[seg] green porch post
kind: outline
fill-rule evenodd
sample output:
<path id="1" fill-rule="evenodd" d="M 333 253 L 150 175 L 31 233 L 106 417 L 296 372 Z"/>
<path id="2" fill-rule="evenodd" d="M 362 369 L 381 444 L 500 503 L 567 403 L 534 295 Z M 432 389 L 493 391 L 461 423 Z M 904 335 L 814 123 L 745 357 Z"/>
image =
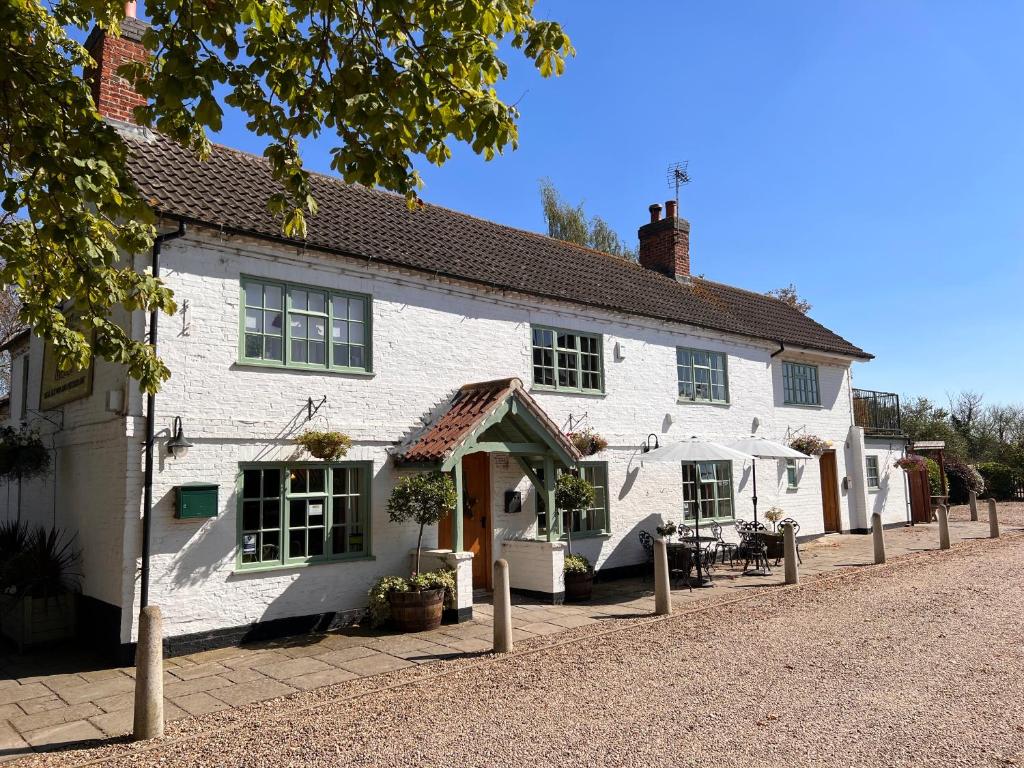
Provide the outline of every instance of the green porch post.
<path id="1" fill-rule="evenodd" d="M 557 541 L 560 535 L 561 521 L 559 512 L 556 507 L 555 494 L 556 482 L 554 457 L 549 453 L 544 456 L 543 462 L 544 472 L 544 483 L 545 503 L 548 517 L 547 534 L 548 541 Z"/>
<path id="2" fill-rule="evenodd" d="M 460 459 L 453 468 L 456 494 L 456 507 L 452 515 L 451 522 L 451 544 L 453 552 L 462 552 L 464 548 L 463 517 L 463 506 L 464 492 L 462 463 Z"/>

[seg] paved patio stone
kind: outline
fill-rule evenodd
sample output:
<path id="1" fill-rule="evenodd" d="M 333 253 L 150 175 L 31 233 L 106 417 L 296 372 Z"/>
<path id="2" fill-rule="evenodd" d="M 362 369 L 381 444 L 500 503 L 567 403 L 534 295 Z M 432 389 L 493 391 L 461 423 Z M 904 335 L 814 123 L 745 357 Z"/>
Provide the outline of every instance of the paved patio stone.
<path id="1" fill-rule="evenodd" d="M 339 667 L 361 676 L 373 675 L 413 666 L 411 662 L 382 653 L 375 654 L 340 663 Z"/>
<path id="2" fill-rule="evenodd" d="M 209 662 L 203 664 L 187 667 L 182 667 L 170 670 L 171 675 L 181 680 L 188 680 L 217 674 L 230 671 L 230 668 L 216 662 Z"/>
<path id="3" fill-rule="evenodd" d="M 77 720 L 70 722 L 51 726 L 27 733 L 23 735 L 26 741 L 35 749 L 52 749 L 84 741 L 105 739 L 105 734 L 95 725 L 85 720 Z"/>
<path id="4" fill-rule="evenodd" d="M 541 621 L 536 622 L 524 625 L 522 629 L 535 635 L 546 635 L 564 631 L 566 627 Z"/>
<path id="5" fill-rule="evenodd" d="M 95 683 L 89 683 L 84 685 L 61 689 L 56 692 L 59 696 L 70 704 L 74 704 L 103 698 L 124 692 L 134 690 L 135 680 L 124 675 L 108 679 Z"/>
<path id="6" fill-rule="evenodd" d="M 16 687 L 0 690 L 0 704 L 16 703 L 30 699 L 45 697 L 51 697 L 53 692 L 41 683 L 30 683 L 25 685 L 20 685 Z"/>
<path id="7" fill-rule="evenodd" d="M 94 703 L 107 713 L 134 708 L 134 689 L 133 691 L 118 694 L 100 699 L 95 700 Z"/>
<path id="8" fill-rule="evenodd" d="M 380 652 L 364 646 L 355 646 L 326 652 L 316 657 L 316 658 L 336 667 L 345 662 L 379 653 Z"/>
<path id="9" fill-rule="evenodd" d="M 282 680 L 288 685 L 300 690 L 308 690 L 323 687 L 358 678 L 358 674 L 344 669 L 328 668 L 324 671 L 314 672 Z"/>
<path id="10" fill-rule="evenodd" d="M 67 706 L 67 703 L 61 699 L 55 694 L 49 696 L 22 701 L 18 704 L 4 705 L 4 708 L 13 708 L 10 713 L 3 716 L 6 719 L 23 714 L 35 714 L 61 708 Z"/>
<path id="11" fill-rule="evenodd" d="M 177 697 L 173 699 L 173 703 L 181 709 L 191 715 L 200 715 L 207 714 L 225 709 L 230 708 L 230 705 L 223 701 L 217 699 L 205 692 L 198 692 Z"/>
<path id="12" fill-rule="evenodd" d="M 264 666 L 253 667 L 254 670 L 275 679 L 280 680 L 323 671 L 331 669 L 331 665 L 317 659 L 309 657 L 299 657 L 280 663 Z"/>
<path id="13" fill-rule="evenodd" d="M 210 678 L 197 678 L 200 679 L 216 679 L 218 678 L 225 679 L 234 684 L 254 682 L 268 679 L 265 675 L 252 668 L 244 668 L 236 670 L 228 671 L 221 675 Z M 216 686 L 213 688 L 206 688 L 206 690 L 213 690 L 222 686 Z"/>
<path id="14" fill-rule="evenodd" d="M 266 678 L 257 681 L 242 683 L 233 686 L 212 690 L 210 695 L 234 707 L 283 696 L 296 691 L 291 687 L 278 681 Z"/>
<path id="15" fill-rule="evenodd" d="M 102 710 L 91 701 L 82 703 L 53 710 L 30 715 L 24 715 L 11 718 L 10 723 L 22 734 L 59 724 L 84 719 L 93 715 L 103 714 Z"/>
<path id="16" fill-rule="evenodd" d="M 173 698 L 207 691 L 231 685 L 232 681 L 223 676 L 216 675 L 193 679 L 188 681 L 178 681 L 164 685 L 164 692 L 165 698 Z M 254 679 L 259 679 L 258 672 Z"/>

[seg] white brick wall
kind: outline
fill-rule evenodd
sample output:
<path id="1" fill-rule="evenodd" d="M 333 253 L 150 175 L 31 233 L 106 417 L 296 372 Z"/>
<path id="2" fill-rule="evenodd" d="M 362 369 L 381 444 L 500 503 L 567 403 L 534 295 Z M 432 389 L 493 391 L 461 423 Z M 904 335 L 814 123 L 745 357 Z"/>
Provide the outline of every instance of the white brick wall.
<path id="1" fill-rule="evenodd" d="M 605 395 L 589 396 L 534 392 L 535 397 L 557 423 L 567 427 L 570 416 L 602 433 L 611 446 L 593 459 L 608 461 L 611 535 L 573 543 L 599 567 L 626 565 L 641 560 L 637 529 L 652 530 L 662 516 L 678 519 L 681 500 L 679 466 L 640 464 L 639 445 L 653 431 L 663 443 L 691 435 L 728 439 L 755 433 L 779 441 L 800 430 L 835 442 L 840 481 L 846 472 L 845 441 L 851 420 L 849 367 L 843 359 L 788 352 L 772 358 L 777 346 L 712 332 L 532 300 L 321 257 L 226 238 L 216 241 L 193 234 L 166 245 L 163 252 L 164 276 L 187 312 L 161 322 L 161 354 L 173 373 L 158 397 L 158 430 L 163 430 L 154 488 L 152 600 L 163 607 L 167 634 L 175 635 L 289 616 L 363 606 L 369 586 L 380 575 L 405 572 L 416 526 L 390 524 L 383 506 L 397 477 L 386 452 L 461 384 L 508 376 L 531 382 L 530 325 L 536 323 L 604 334 Z M 348 459 L 372 461 L 372 559 L 256 573 L 235 572 L 236 484 L 239 462 L 287 458 L 296 453 L 291 438 L 305 427 L 306 401 L 328 399 L 312 424 L 345 431 L 355 440 Z M 374 375 L 367 377 L 249 367 L 238 364 L 240 279 L 243 274 L 373 294 Z M 135 607 L 141 493 L 142 398 L 135 387 L 129 391 L 130 418 L 121 421 L 128 438 L 113 439 L 110 458 L 99 452 L 74 459 L 83 476 L 74 498 L 87 509 L 79 516 L 122 531 L 103 531 L 88 548 L 101 551 L 110 584 L 98 588 L 111 601 Z M 675 346 L 721 350 L 729 355 L 730 406 L 677 403 Z M 535 535 L 533 492 L 513 460 L 501 468 L 492 456 L 492 513 L 495 527 L 494 558 L 504 551 L 501 540 Z M 802 466 L 799 490 L 787 491 L 784 462 L 758 462 L 760 509 L 779 504 L 811 534 L 822 529 L 817 461 Z M 824 400 L 821 408 L 799 408 L 782 405 L 781 360 L 816 361 Z M 220 484 L 220 515 L 206 522 L 174 520 L 174 486 L 193 480 Z M 177 414 L 195 446 L 184 460 L 169 459 L 162 446 Z M 738 515 L 750 519 L 751 467 L 734 467 Z M 523 490 L 525 510 L 517 515 L 503 514 L 504 490 Z M 135 637 L 131 610 L 124 613 L 123 640 Z M 127 495 L 128 502 L 113 510 L 114 497 L 96 498 L 103 493 Z M 105 381 L 96 385 L 95 402 L 113 385 Z M 142 333 L 141 314 L 133 318 L 136 336 Z M 622 360 L 613 355 L 617 341 L 625 352 Z M 844 528 L 851 517 L 843 496 Z M 433 532 L 424 546 L 437 545 Z"/>
<path id="2" fill-rule="evenodd" d="M 904 442 L 900 440 L 890 440 L 867 438 L 865 442 L 865 456 L 876 456 L 879 462 L 879 489 L 868 489 L 868 525 L 872 514 L 876 512 L 881 514 L 884 526 L 909 520 L 909 500 L 906 473 L 894 466 L 896 460 L 904 454 Z"/>

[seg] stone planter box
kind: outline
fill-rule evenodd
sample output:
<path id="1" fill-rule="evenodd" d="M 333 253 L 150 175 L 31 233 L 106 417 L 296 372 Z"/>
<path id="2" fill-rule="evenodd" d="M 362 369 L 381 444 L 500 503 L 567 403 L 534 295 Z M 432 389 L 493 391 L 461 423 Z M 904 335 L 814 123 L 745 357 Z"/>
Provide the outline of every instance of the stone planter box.
<path id="1" fill-rule="evenodd" d="M 74 636 L 76 625 L 76 593 L 69 592 L 59 595 L 45 598 L 37 597 L 25 597 L 18 599 L 7 596 L 0 601 L 0 632 L 17 645 L 19 653 L 28 647 L 65 640 Z"/>

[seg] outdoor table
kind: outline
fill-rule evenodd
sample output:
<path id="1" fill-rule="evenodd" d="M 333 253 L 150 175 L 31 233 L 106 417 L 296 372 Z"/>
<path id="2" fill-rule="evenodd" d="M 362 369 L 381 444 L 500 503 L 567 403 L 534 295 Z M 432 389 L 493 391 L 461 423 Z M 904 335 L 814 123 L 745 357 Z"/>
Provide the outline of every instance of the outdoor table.
<path id="1" fill-rule="evenodd" d="M 696 537 L 690 536 L 684 538 L 677 542 L 669 542 L 667 546 L 686 550 L 696 555 L 697 559 L 701 557 L 703 552 L 711 542 L 718 541 L 714 537 L 700 536 Z M 711 585 L 711 580 L 703 563 L 695 560 L 696 574 L 689 577 L 689 583 L 691 587 L 703 587 Z"/>

